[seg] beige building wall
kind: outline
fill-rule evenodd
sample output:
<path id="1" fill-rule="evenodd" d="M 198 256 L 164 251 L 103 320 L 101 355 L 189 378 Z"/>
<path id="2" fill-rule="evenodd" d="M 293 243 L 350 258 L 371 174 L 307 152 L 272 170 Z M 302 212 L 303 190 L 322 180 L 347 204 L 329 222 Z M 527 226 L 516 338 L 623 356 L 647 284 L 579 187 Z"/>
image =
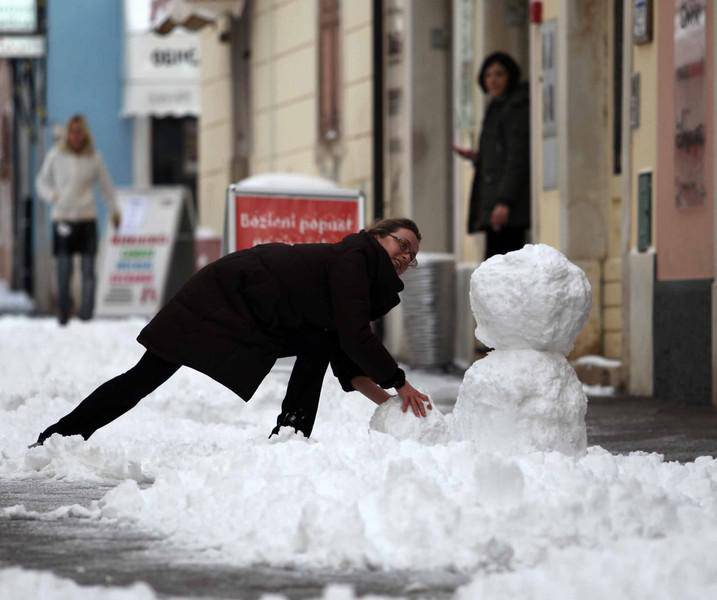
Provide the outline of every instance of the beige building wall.
<path id="1" fill-rule="evenodd" d="M 639 108 L 639 126 L 631 131 L 630 157 L 631 165 L 631 211 L 630 248 L 635 248 L 637 244 L 637 175 L 644 171 L 651 171 L 653 180 L 653 191 L 658 174 L 657 153 L 657 57 L 658 39 L 655 35 L 651 43 L 632 46 L 632 74 L 639 76 L 640 83 L 639 92 L 640 97 Z M 654 10 L 653 32 L 657 30 L 657 22 L 659 11 Z M 656 230 L 653 211 L 652 229 L 653 235 L 652 241 L 654 246 Z"/>
<path id="2" fill-rule="evenodd" d="M 656 34 L 660 10 L 653 10 L 653 39 L 650 43 L 635 45 L 629 35 L 629 44 L 625 53 L 629 60 L 624 67 L 630 71 L 630 78 L 639 77 L 638 126 L 626 132 L 624 139 L 629 147 L 629 170 L 625 175 L 629 180 L 625 187 L 629 192 L 628 225 L 624 234 L 628 237 L 625 254 L 627 263 L 622 265 L 628 270 L 623 273 L 624 293 L 627 300 L 627 309 L 622 312 L 627 321 L 624 328 L 629 334 L 623 345 L 623 354 L 628 392 L 635 395 L 648 396 L 653 394 L 653 327 L 652 323 L 655 258 L 654 248 L 656 237 L 654 192 L 659 171 L 657 156 L 657 100 L 658 96 L 657 65 L 659 38 Z M 646 252 L 637 253 L 638 229 L 638 174 L 651 171 L 653 188 L 652 233 L 652 248 Z M 631 7 L 627 6 L 627 22 L 631 22 Z"/>
<path id="3" fill-rule="evenodd" d="M 251 104 L 252 145 L 250 155 L 250 170 L 252 174 L 270 171 L 278 171 L 318 175 L 314 157 L 317 125 L 316 104 L 317 63 L 316 58 L 317 14 L 315 0 L 259 0 L 252 3 L 251 20 Z"/>
<path id="4" fill-rule="evenodd" d="M 202 29 L 200 33 L 202 64 L 200 71 L 201 107 L 198 128 L 199 159 L 198 190 L 199 224 L 214 231 L 218 235 L 222 235 L 223 227 L 225 197 L 227 187 L 232 179 L 233 150 L 232 137 L 233 128 L 231 44 L 220 41 L 220 32 L 227 23 L 219 21 Z"/>
<path id="5" fill-rule="evenodd" d="M 241 18 L 250 19 L 251 57 L 248 95 L 233 99 L 232 62 L 232 45 L 228 39 L 222 40 L 219 35 L 228 28 L 225 17 L 201 30 L 202 67 L 201 72 L 201 115 L 199 125 L 199 162 L 198 195 L 200 225 L 210 228 L 220 235 L 223 229 L 224 205 L 227 186 L 234 181 L 235 148 L 233 139 L 237 108 L 233 103 L 247 102 L 250 108 L 249 175 L 267 172 L 285 172 L 327 177 L 343 186 L 360 189 L 371 197 L 372 123 L 371 2 L 342 1 L 340 7 L 341 41 L 341 140 L 330 152 L 318 144 L 318 106 L 317 101 L 318 67 L 317 45 L 318 29 L 318 0 L 254 0 Z M 367 211 L 373 204 L 367 201 Z"/>
<path id="6" fill-rule="evenodd" d="M 603 266 L 602 297 L 603 353 L 607 358 L 621 359 L 623 355 L 623 284 L 622 280 L 623 218 L 623 183 L 625 173 L 615 174 L 614 169 L 613 143 L 606 146 L 606 161 L 610 175 L 608 192 L 609 196 L 607 208 L 606 248 L 607 253 Z M 614 112 L 613 97 L 616 83 L 613 77 L 608 77 L 607 96 L 607 125 L 612 143 L 616 119 L 621 117 Z M 612 3 L 607 3 L 607 47 L 609 56 L 608 65 L 614 65 L 615 27 Z M 623 89 L 623 94 L 630 91 Z M 623 64 L 624 69 L 630 66 Z"/>
<path id="7" fill-rule="evenodd" d="M 543 135 L 542 124 L 539 119 L 534 119 L 531 123 L 531 134 L 538 142 L 534 145 L 535 153 L 535 161 L 532 172 L 532 177 L 536 179 L 534 203 L 534 212 L 537 221 L 533 224 L 533 235 L 535 243 L 544 243 L 564 251 L 561 236 L 561 204 L 563 195 L 559 186 L 554 189 L 545 190 L 543 186 L 543 160 L 542 143 Z M 560 48 L 564 40 L 560 33 L 560 28 L 565 26 L 560 20 L 560 0 L 547 0 L 543 5 L 543 22 L 558 20 L 558 73 L 562 70 L 559 62 L 563 60 L 564 49 Z M 531 102 L 538 106 L 532 114 L 539 116 L 543 114 L 543 102 L 541 90 L 541 72 L 534 74 L 531 90 Z M 539 71 L 542 60 L 542 42 L 541 35 L 536 35 L 532 51 L 538 58 L 534 63 Z M 557 82 L 559 93 L 564 84 L 564 78 L 558 75 Z M 560 94 L 556 100 L 558 115 L 562 109 Z M 558 160 L 558 173 L 564 168 L 563 160 Z M 564 126 L 561 122 L 558 127 Z"/>
<path id="8" fill-rule="evenodd" d="M 557 247 L 585 271 L 593 289 L 593 305 L 588 322 L 576 342 L 574 355 L 598 353 L 612 358 L 623 357 L 623 294 L 622 271 L 624 174 L 613 173 L 613 133 L 615 114 L 613 104 L 613 74 L 614 19 L 612 3 L 575 4 L 564 0 L 546 0 L 543 4 L 543 23 L 555 20 L 557 25 L 557 87 L 558 175 L 556 189 L 543 189 L 542 92 L 539 73 L 534 73 L 532 90 L 533 114 L 534 241 Z M 542 40 L 537 25 L 532 37 L 533 66 L 538 72 L 541 67 Z"/>
<path id="9" fill-rule="evenodd" d="M 250 174 L 266 172 L 286 172 L 327 177 L 346 187 L 361 189 L 371 196 L 372 119 L 371 3 L 343 1 L 340 5 L 341 51 L 341 131 L 339 143 L 332 149 L 324 148 L 318 141 L 318 0 L 257 0 L 252 4 L 251 21 L 251 116 L 252 142 L 250 154 Z"/>
<path id="10" fill-rule="evenodd" d="M 339 183 L 344 186 L 364 190 L 368 199 L 366 210 L 366 223 L 373 221 L 372 156 L 373 133 L 372 126 L 373 113 L 372 108 L 373 79 L 372 58 L 372 10 L 370 2 L 356 2 L 349 0 L 342 0 L 340 7 L 340 17 L 342 45 L 341 110 L 342 145 L 340 167 L 338 171 Z"/>

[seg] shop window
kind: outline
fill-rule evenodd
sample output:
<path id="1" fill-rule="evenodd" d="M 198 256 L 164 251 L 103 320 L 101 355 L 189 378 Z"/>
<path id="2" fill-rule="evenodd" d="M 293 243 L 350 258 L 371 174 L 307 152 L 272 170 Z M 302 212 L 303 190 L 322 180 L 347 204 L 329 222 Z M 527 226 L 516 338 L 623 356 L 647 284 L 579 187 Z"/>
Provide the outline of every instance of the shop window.
<path id="1" fill-rule="evenodd" d="M 320 0 L 319 7 L 319 45 L 318 49 L 319 105 L 319 139 L 321 143 L 332 144 L 340 138 L 340 112 L 339 108 L 340 92 L 340 75 L 339 0 Z"/>

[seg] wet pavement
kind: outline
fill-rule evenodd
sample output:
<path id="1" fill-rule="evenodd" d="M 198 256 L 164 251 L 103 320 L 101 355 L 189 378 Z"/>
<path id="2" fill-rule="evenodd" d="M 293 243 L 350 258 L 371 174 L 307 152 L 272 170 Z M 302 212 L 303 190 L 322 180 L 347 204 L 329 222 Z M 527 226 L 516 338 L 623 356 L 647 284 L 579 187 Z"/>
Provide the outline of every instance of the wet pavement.
<path id="1" fill-rule="evenodd" d="M 0 567 L 21 566 L 29 569 L 48 570 L 86 585 L 128 585 L 136 581 L 146 581 L 161 597 L 228 598 L 256 599 L 264 593 L 281 593 L 292 599 L 320 597 L 324 587 L 331 583 L 350 583 L 359 594 L 379 594 L 417 598 L 449 598 L 457 587 L 468 580 L 464 575 L 449 572 L 311 571 L 263 567 L 241 568 L 206 562 L 126 523 L 73 518 L 45 521 L 0 518 Z M 590 398 L 587 423 L 589 445 L 599 445 L 614 453 L 641 451 L 662 453 L 666 460 L 690 461 L 701 455 L 717 456 L 717 410 L 713 407 L 668 406 L 650 399 L 621 397 Z M 63 506 L 78 504 L 88 506 L 113 486 L 105 484 L 42 480 L 0 480 L 0 508 L 22 504 L 29 510 L 44 512 Z"/>
<path id="2" fill-rule="evenodd" d="M 691 406 L 661 403 L 651 398 L 623 397 L 590 397 L 586 421 L 589 445 L 598 445 L 618 455 L 636 451 L 655 452 L 663 455 L 666 461 L 689 462 L 700 456 L 717 456 L 717 409 L 713 406 Z"/>
<path id="3" fill-rule="evenodd" d="M 161 598 L 238 598 L 253 600 L 265 593 L 283 594 L 292 599 L 316 598 L 321 596 L 325 586 L 333 583 L 350 584 L 361 595 L 372 594 L 443 599 L 451 598 L 454 589 L 467 581 L 467 576 L 448 572 L 406 572 L 306 570 L 281 569 L 261 566 L 242 568 L 206 562 L 125 523 L 72 518 L 44 521 L 0 518 L 0 567 L 21 566 L 27 569 L 48 570 L 84 585 L 126 586 L 138 581 L 147 582 Z M 78 504 L 88 507 L 93 500 L 99 500 L 113 485 L 41 480 L 0 480 L 0 508 L 22 504 L 27 510 L 46 512 L 61 506 Z"/>

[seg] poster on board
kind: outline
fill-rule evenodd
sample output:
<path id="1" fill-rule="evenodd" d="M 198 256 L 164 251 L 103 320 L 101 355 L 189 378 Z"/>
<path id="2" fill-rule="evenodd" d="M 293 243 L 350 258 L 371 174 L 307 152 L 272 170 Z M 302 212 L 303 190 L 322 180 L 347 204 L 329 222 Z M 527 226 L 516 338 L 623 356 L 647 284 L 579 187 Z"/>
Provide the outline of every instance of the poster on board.
<path id="1" fill-rule="evenodd" d="M 330 182 L 298 176 L 258 176 L 228 187 L 225 232 L 225 252 L 249 248 L 258 244 L 273 242 L 290 243 L 334 243 L 364 227 L 364 197 L 362 191 L 339 188 Z"/>
<path id="2" fill-rule="evenodd" d="M 117 189 L 117 199 L 122 215 L 122 221 L 119 230 L 109 230 L 103 245 L 98 282 L 96 313 L 100 316 L 153 316 L 165 302 L 171 274 L 184 270 L 182 265 L 175 264 L 179 255 L 177 247 L 183 236 L 180 229 L 184 221 L 183 216 L 190 208 L 185 189 L 180 187 L 137 189 Z"/>

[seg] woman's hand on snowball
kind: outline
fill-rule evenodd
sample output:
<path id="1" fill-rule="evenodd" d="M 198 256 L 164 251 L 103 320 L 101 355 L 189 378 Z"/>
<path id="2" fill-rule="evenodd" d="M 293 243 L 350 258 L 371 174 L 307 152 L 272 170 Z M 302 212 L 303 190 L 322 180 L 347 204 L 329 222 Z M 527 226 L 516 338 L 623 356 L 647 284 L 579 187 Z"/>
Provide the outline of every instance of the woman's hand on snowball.
<path id="1" fill-rule="evenodd" d="M 429 410 L 432 410 L 432 406 L 429 397 L 415 389 L 407 380 L 404 385 L 396 390 L 402 401 L 402 411 L 406 412 L 410 406 L 414 413 L 418 417 L 424 417 L 427 415 L 426 408 L 426 404 Z"/>

